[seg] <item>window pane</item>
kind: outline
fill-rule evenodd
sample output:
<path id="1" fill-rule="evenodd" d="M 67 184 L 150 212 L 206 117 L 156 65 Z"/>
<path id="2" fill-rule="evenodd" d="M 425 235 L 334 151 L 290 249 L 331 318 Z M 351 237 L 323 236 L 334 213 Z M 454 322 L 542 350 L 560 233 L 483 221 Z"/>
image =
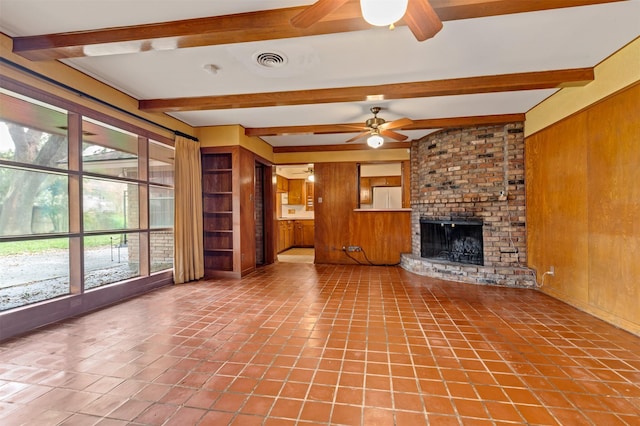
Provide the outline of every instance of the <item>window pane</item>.
<path id="1" fill-rule="evenodd" d="M 69 290 L 69 242 L 67 238 L 50 239 L 0 243 L 0 264 L 2 264 L 2 279 L 0 279 L 0 311 L 22 306 L 68 294 Z"/>
<path id="2" fill-rule="evenodd" d="M 38 172 L 0 166 L 0 235 L 22 235 L 56 233 L 67 232 L 69 227 L 68 210 L 68 177 L 52 173 Z"/>
<path id="3" fill-rule="evenodd" d="M 174 192 L 172 188 L 156 187 L 150 186 L 149 190 L 150 196 L 149 202 L 150 224 L 151 228 L 168 228 L 173 227 L 174 219 Z"/>
<path id="4" fill-rule="evenodd" d="M 137 250 L 129 250 L 129 243 L 137 247 L 139 238 L 138 234 L 108 234 L 110 235 L 92 236 L 84 237 L 84 249 L 85 289 L 90 289 L 136 277 L 139 275 L 139 258 Z"/>
<path id="5" fill-rule="evenodd" d="M 83 187 L 84 230 L 89 231 L 127 229 L 138 229 L 139 223 L 138 188 L 136 184 L 89 178 L 83 178 Z"/>
<path id="6" fill-rule="evenodd" d="M 171 147 L 158 142 L 150 141 L 149 146 L 149 182 L 157 183 L 174 186 L 174 164 L 175 150 Z"/>
<path id="7" fill-rule="evenodd" d="M 171 269 L 173 266 L 173 246 L 174 242 L 173 237 L 173 231 L 155 231 L 150 233 L 150 246 L 151 268 L 152 273 L 167 269 Z"/>
<path id="8" fill-rule="evenodd" d="M 0 95 L 0 159 L 47 167 L 66 169 L 67 165 L 68 142 L 67 137 L 67 114 L 63 111 L 37 101 L 3 91 Z"/>
<path id="9" fill-rule="evenodd" d="M 138 136 L 132 133 L 85 118 L 83 122 L 83 147 L 82 158 L 84 171 L 112 176 L 138 178 Z"/>

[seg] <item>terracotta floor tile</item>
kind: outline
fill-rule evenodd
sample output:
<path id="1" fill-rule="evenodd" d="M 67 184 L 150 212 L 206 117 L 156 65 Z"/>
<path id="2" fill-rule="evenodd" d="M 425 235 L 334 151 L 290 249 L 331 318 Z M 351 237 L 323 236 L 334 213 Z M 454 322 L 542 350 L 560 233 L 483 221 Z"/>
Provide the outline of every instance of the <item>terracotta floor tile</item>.
<path id="1" fill-rule="evenodd" d="M 454 382 L 446 384 L 450 395 L 454 398 L 476 399 L 478 398 L 473 385 L 466 383 L 459 383 Z"/>
<path id="2" fill-rule="evenodd" d="M 421 412 L 424 411 L 424 403 L 423 398 L 418 394 L 393 392 L 393 396 L 394 406 L 397 409 L 407 411 L 417 411 Z"/>
<path id="3" fill-rule="evenodd" d="M 61 426 L 77 426 L 92 425 L 98 422 L 100 418 L 85 414 L 77 413 L 72 415 L 67 418 L 62 422 L 57 425 Z"/>
<path id="4" fill-rule="evenodd" d="M 302 422 L 306 421 L 322 423 L 328 423 L 331 416 L 332 408 L 332 402 L 306 401 L 303 405 L 302 410 L 299 417 Z"/>
<path id="5" fill-rule="evenodd" d="M 377 408 L 365 407 L 363 414 L 363 425 L 388 425 L 393 424 L 393 420 L 394 414 L 392 410 Z"/>
<path id="6" fill-rule="evenodd" d="M 424 397 L 424 402 L 427 412 L 432 413 L 446 414 L 451 415 L 455 414 L 454 408 L 452 404 L 450 397 L 431 396 Z"/>
<path id="7" fill-rule="evenodd" d="M 519 412 L 518 412 L 513 404 L 489 401 L 485 401 L 485 405 L 488 412 L 491 418 L 496 420 L 514 422 L 520 423 L 523 420 Z"/>
<path id="8" fill-rule="evenodd" d="M 167 422 L 162 425 L 167 426 L 177 426 L 196 425 L 200 420 L 207 412 L 206 410 L 189 407 L 179 407 L 178 409 Z"/>
<path id="9" fill-rule="evenodd" d="M 245 394 L 224 393 L 218 398 L 212 406 L 212 409 L 219 410 L 219 411 L 236 412 L 243 406 L 247 397 Z"/>
<path id="10" fill-rule="evenodd" d="M 207 409 L 212 406 L 215 401 L 222 393 L 215 391 L 202 390 L 198 390 L 185 402 L 185 406 L 197 408 Z"/>
<path id="11" fill-rule="evenodd" d="M 266 416 L 273 404 L 276 399 L 272 397 L 260 396 L 250 396 L 247 400 L 245 404 L 241 409 L 241 413 L 252 415 Z"/>
<path id="12" fill-rule="evenodd" d="M 362 407 L 358 406 L 338 404 L 335 404 L 333 407 L 332 413 L 330 421 L 331 424 L 352 425 L 362 424 Z"/>
<path id="13" fill-rule="evenodd" d="M 366 389 L 364 393 L 364 406 L 374 407 L 393 408 L 393 395 L 390 391 L 376 390 Z"/>
<path id="14" fill-rule="evenodd" d="M 110 413 L 118 407 L 123 404 L 124 401 L 121 397 L 108 395 L 104 395 L 85 406 L 79 410 L 82 413 L 103 417 Z"/>
<path id="15" fill-rule="evenodd" d="M 274 404 L 270 413 L 270 416 L 276 417 L 280 417 L 288 419 L 298 419 L 299 414 L 303 404 L 302 400 L 291 399 L 285 398 L 279 398 Z"/>
<path id="16" fill-rule="evenodd" d="M 105 418 L 103 418 L 96 423 L 95 426 L 126 426 L 130 425 L 130 423 L 125 421 L 113 419 Z"/>
<path id="17" fill-rule="evenodd" d="M 338 403 L 356 405 L 360 405 L 363 403 L 364 393 L 363 389 L 359 388 L 349 388 L 341 387 L 336 390 L 335 401 Z"/>
<path id="18" fill-rule="evenodd" d="M 336 390 L 336 386 L 324 385 L 320 385 L 312 384 L 309 388 L 306 398 L 310 400 L 321 401 L 333 401 L 334 395 Z"/>
<path id="19" fill-rule="evenodd" d="M 120 406 L 109 414 L 108 417 L 121 420 L 130 421 L 139 416 L 145 410 L 153 404 L 147 401 L 133 400 L 128 400 Z"/>
<path id="20" fill-rule="evenodd" d="M 227 391 L 232 392 L 247 393 L 251 393 L 260 381 L 258 379 L 242 377 L 238 377 L 228 386 Z"/>
<path id="21" fill-rule="evenodd" d="M 554 417 L 545 407 L 526 405 L 516 404 L 517 409 L 528 424 L 545 425 L 557 425 L 559 424 Z M 609 424 L 607 423 L 595 423 L 598 424 Z"/>
<path id="22" fill-rule="evenodd" d="M 200 421 L 199 426 L 215 426 L 226 425 L 230 424 L 232 420 L 235 416 L 235 413 L 222 412 L 213 410 L 215 411 L 209 411 L 202 417 Z"/>
<path id="23" fill-rule="evenodd" d="M 453 398 L 453 403 L 459 415 L 465 417 L 470 417 L 480 419 L 488 417 L 484 404 L 480 401 L 467 399 Z"/>
<path id="24" fill-rule="evenodd" d="M 518 404 L 523 404 L 538 405 L 540 400 L 536 397 L 535 391 L 531 391 L 527 389 L 517 388 L 507 388 L 509 387 L 503 389 L 507 395 L 512 402 Z"/>
<path id="25" fill-rule="evenodd" d="M 640 339 L 536 291 L 451 283 L 413 275 L 395 267 L 376 267 L 277 263 L 241 279 L 202 280 L 193 284 L 166 287 L 133 299 L 3 342 L 0 348 L 0 424 L 11 426 L 21 424 L 128 424 L 271 425 L 370 424 L 423 425 L 594 424 L 634 424 L 640 416 Z"/>

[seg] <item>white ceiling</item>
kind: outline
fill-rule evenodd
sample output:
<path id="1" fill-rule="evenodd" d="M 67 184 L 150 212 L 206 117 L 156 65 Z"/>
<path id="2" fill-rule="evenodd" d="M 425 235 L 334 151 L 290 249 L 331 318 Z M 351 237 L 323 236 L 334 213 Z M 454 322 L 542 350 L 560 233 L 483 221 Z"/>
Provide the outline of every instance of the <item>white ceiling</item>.
<path id="1" fill-rule="evenodd" d="M 640 35 L 640 0 L 630 0 L 614 3 L 444 22 L 444 29 L 431 39 L 418 43 L 406 26 L 392 31 L 382 28 L 336 34 L 213 46 L 91 56 L 63 60 L 68 64 L 140 100 L 361 86 L 588 67 L 592 67 Z M 328 103 L 293 106 L 176 112 L 171 115 L 192 126 L 239 124 L 247 128 L 364 122 L 371 114 L 368 109 L 373 105 L 384 107 L 379 115 L 388 121 L 403 117 L 421 119 L 516 113 L 523 113 L 554 93 L 554 89 L 363 102 Z M 304 5 L 314 1 L 278 0 L 0 0 L 0 31 L 10 36 L 36 35 L 160 22 Z M 326 134 L 322 135 L 290 135 L 262 137 L 273 146 L 342 144 L 352 134 Z M 279 52 L 289 60 L 282 68 L 264 69 L 255 64 L 253 57 L 258 52 Z M 400 131 L 414 140 L 433 130 Z M 204 68 L 208 64 L 214 64 L 219 71 L 213 75 Z M 93 47 L 99 55 L 101 47 Z"/>

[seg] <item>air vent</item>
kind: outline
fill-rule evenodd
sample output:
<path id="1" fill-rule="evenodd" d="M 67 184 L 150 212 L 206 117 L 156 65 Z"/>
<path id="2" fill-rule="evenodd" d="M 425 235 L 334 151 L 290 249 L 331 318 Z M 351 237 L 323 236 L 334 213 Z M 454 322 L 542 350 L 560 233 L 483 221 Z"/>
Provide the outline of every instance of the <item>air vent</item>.
<path id="1" fill-rule="evenodd" d="M 283 55 L 279 53 L 275 52 L 262 52 L 254 55 L 254 59 L 259 66 L 266 68 L 279 68 L 283 66 L 287 63 L 287 58 Z"/>

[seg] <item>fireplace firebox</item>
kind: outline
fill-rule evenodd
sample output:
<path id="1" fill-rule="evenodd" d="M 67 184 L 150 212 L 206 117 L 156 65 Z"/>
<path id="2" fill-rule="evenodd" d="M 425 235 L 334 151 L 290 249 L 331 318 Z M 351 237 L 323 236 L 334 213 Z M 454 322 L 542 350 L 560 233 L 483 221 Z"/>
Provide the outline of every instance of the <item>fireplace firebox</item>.
<path id="1" fill-rule="evenodd" d="M 429 259 L 434 259 L 466 264 L 484 265 L 483 246 L 483 234 L 482 229 L 483 223 L 480 221 L 474 221 L 454 220 L 446 221 L 421 218 L 420 225 L 421 257 Z"/>

